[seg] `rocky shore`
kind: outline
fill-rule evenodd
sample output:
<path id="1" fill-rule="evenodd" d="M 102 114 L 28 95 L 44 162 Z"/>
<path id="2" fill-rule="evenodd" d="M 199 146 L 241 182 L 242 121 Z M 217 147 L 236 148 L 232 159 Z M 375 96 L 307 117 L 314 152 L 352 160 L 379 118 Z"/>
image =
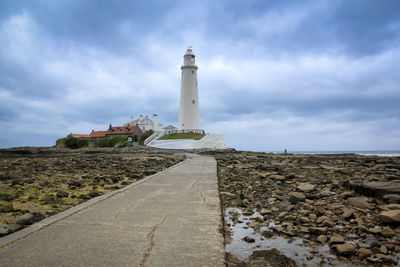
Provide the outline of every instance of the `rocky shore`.
<path id="1" fill-rule="evenodd" d="M 249 152 L 231 151 L 202 152 L 216 157 L 218 164 L 219 187 L 223 213 L 225 214 L 225 238 L 228 266 L 293 266 L 297 265 L 316 266 L 320 265 L 361 266 L 365 265 L 394 266 L 399 264 L 400 240 L 400 157 L 359 156 L 354 154 L 318 155 L 284 154 L 272 154 Z"/>
<path id="2" fill-rule="evenodd" d="M 26 148 L 0 149 L 0 237 L 23 228 L 39 220 L 69 208 L 89 199 L 120 188 L 145 177 L 154 174 L 182 161 L 186 157 L 182 155 L 151 149 L 131 147 L 119 149 L 108 148 L 100 149 L 82 149 L 76 150 L 48 148 Z"/>

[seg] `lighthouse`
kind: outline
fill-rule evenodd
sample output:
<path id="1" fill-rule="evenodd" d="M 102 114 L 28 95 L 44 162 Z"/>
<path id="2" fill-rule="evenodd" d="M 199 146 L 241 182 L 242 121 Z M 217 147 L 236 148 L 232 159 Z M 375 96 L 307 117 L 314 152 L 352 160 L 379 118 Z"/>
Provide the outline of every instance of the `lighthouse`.
<path id="1" fill-rule="evenodd" d="M 184 62 L 181 67 L 182 73 L 181 81 L 180 102 L 180 107 L 178 125 L 178 130 L 200 130 L 200 125 L 199 108 L 198 93 L 197 70 L 198 68 L 195 64 L 195 56 L 190 46 L 184 55 Z"/>

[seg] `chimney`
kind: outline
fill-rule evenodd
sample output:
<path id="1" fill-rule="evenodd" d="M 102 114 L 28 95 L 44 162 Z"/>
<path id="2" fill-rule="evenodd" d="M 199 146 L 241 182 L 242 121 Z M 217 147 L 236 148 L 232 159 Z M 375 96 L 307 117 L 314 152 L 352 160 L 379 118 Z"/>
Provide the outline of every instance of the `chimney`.
<path id="1" fill-rule="evenodd" d="M 157 114 L 153 114 L 152 119 L 153 125 L 153 129 L 156 133 L 156 131 L 160 131 L 159 126 L 158 118 Z"/>

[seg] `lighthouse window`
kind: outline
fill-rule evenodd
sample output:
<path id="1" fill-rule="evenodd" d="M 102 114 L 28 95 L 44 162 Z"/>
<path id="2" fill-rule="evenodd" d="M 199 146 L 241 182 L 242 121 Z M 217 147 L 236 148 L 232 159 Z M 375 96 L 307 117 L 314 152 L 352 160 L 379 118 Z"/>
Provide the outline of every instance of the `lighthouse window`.
<path id="1" fill-rule="evenodd" d="M 194 71 L 192 69 L 192 74 L 194 74 Z"/>
<path id="2" fill-rule="evenodd" d="M 195 100 L 192 100 L 192 103 L 195 104 Z"/>

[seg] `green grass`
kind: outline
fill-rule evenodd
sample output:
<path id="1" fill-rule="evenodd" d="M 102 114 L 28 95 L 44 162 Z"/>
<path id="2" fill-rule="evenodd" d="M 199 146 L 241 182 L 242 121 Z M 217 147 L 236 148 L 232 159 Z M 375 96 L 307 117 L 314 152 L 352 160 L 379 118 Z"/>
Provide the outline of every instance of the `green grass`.
<path id="1" fill-rule="evenodd" d="M 205 134 L 195 133 L 172 133 L 174 134 L 165 135 L 158 139 L 159 140 L 164 140 L 181 139 L 190 139 L 199 140 L 205 136 Z"/>

